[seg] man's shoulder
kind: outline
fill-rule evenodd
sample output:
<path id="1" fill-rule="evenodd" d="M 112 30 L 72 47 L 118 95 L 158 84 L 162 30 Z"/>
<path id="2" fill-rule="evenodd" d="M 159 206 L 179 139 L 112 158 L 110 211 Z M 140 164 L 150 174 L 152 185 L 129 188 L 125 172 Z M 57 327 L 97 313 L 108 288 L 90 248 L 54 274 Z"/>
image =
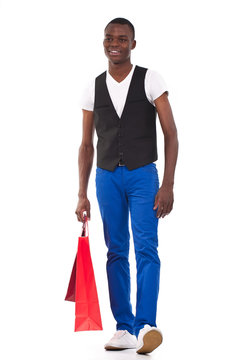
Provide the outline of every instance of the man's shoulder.
<path id="1" fill-rule="evenodd" d="M 91 76 L 91 79 L 87 81 L 85 85 L 85 89 L 89 89 L 93 90 L 95 86 L 96 80 L 100 78 L 104 78 L 102 77 L 106 76 L 106 71 L 103 72 L 99 75 L 95 75 L 94 77 L 94 74 L 92 78 Z"/>
<path id="2" fill-rule="evenodd" d="M 143 66 L 137 65 L 135 66 L 135 70 L 139 72 L 146 73 L 148 70 L 148 68 Z"/>
<path id="3" fill-rule="evenodd" d="M 144 66 L 136 65 L 136 68 L 147 70 L 148 68 Z"/>
<path id="4" fill-rule="evenodd" d="M 106 75 L 107 71 L 105 69 L 105 71 L 95 77 L 95 80 L 106 77 Z"/>
<path id="5" fill-rule="evenodd" d="M 145 76 L 149 79 L 155 76 L 157 76 L 161 74 L 158 71 L 154 70 L 151 68 L 145 67 L 147 66 L 142 66 L 136 65 L 136 69 L 140 72 L 142 72 L 142 73 L 147 75 Z"/>
<path id="6" fill-rule="evenodd" d="M 150 73 L 160 73 L 158 71 L 153 69 L 154 68 L 149 67 L 136 65 L 136 68 L 138 68 L 146 71 Z"/>

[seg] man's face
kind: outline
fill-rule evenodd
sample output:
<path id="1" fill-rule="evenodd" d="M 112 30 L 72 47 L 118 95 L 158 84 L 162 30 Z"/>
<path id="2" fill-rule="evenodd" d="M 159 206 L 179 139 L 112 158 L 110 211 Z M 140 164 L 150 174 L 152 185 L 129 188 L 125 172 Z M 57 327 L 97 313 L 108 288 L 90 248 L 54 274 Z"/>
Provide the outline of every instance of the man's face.
<path id="1" fill-rule="evenodd" d="M 118 24 L 109 24 L 104 33 L 104 39 L 103 43 L 105 54 L 111 63 L 118 64 L 126 62 L 130 58 L 131 50 L 135 48 L 137 42 L 133 38 L 133 34 L 129 26 L 125 24 L 124 25 Z"/>

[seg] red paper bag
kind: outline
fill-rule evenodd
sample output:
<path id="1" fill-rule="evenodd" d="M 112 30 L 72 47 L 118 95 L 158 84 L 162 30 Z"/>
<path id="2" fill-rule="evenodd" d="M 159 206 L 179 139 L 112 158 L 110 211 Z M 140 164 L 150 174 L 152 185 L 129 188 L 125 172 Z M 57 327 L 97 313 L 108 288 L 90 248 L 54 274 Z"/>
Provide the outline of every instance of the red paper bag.
<path id="1" fill-rule="evenodd" d="M 65 299 L 65 300 L 70 301 L 76 302 L 75 301 L 75 297 L 76 279 L 76 267 L 77 255 L 76 255 L 70 279 L 67 292 Z"/>
<path id="2" fill-rule="evenodd" d="M 78 248 L 71 275 L 65 300 L 71 301 L 75 301 L 75 331 L 98 330 L 102 330 L 102 323 L 95 279 L 90 252 L 88 232 L 88 222 L 86 217 L 83 226 L 82 236 L 78 238 Z"/>

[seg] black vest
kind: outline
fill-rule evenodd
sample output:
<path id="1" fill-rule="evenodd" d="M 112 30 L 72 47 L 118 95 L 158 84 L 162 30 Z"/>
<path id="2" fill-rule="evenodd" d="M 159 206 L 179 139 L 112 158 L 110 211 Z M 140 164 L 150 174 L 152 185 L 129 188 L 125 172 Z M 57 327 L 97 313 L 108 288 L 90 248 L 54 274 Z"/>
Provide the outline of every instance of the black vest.
<path id="1" fill-rule="evenodd" d="M 128 92 L 124 109 L 120 118 L 117 114 L 109 94 L 106 83 L 106 71 L 97 77 L 95 83 L 94 121 L 98 138 L 97 147 L 97 166 L 113 172 L 121 158 L 128 169 L 131 170 L 150 163 L 157 160 L 156 121 L 156 109 L 148 100 L 146 96 L 144 82 L 147 69 L 142 67 L 136 66 L 132 77 Z"/>

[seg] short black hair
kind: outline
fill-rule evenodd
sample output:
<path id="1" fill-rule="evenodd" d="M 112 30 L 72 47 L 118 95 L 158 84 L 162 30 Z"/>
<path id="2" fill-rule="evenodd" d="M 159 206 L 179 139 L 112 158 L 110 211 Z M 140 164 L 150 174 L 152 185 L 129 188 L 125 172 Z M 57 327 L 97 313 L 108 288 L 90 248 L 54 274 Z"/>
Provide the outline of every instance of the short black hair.
<path id="1" fill-rule="evenodd" d="M 108 25 L 113 24 L 117 24 L 126 25 L 124 24 L 128 25 L 131 30 L 133 34 L 133 41 L 135 38 L 135 30 L 133 24 L 128 20 L 124 18 L 116 18 L 112 20 L 107 24 L 106 28 L 105 26 L 105 31 L 108 26 Z"/>

